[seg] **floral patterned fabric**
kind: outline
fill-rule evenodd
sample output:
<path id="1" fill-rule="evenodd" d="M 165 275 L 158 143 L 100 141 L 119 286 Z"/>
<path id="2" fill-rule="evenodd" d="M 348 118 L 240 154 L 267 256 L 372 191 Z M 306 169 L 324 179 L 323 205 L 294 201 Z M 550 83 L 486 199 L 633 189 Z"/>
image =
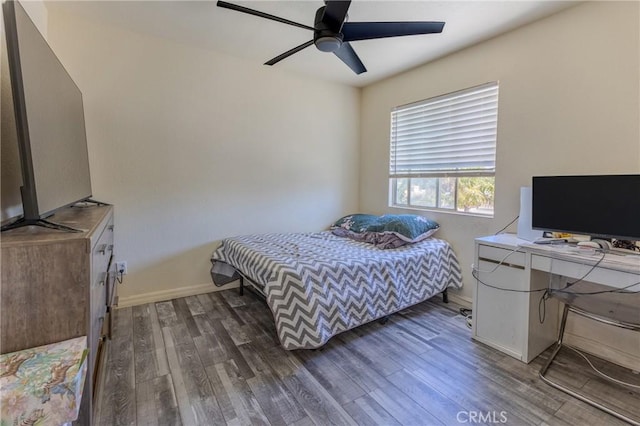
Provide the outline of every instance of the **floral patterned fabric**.
<path id="1" fill-rule="evenodd" d="M 11 353 L 0 355 L 0 426 L 29 425 L 60 425 L 77 419 L 87 366 L 86 357 L 87 353 L 86 336 L 61 342 Z"/>

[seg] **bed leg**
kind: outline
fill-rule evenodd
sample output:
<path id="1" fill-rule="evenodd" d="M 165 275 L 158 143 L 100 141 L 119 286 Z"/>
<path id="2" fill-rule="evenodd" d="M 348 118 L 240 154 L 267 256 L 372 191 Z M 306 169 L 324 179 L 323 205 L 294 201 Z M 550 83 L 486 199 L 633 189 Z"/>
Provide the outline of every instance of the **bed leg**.
<path id="1" fill-rule="evenodd" d="M 449 302 L 448 295 L 448 290 L 446 289 L 442 292 L 443 302 L 443 303 L 447 303 Z"/>
<path id="2" fill-rule="evenodd" d="M 239 295 L 242 296 L 243 296 L 244 292 L 244 281 L 243 277 L 240 277 Z"/>
<path id="3" fill-rule="evenodd" d="M 388 316 L 385 316 L 379 319 L 379 323 L 382 325 L 384 325 L 389 321 L 390 317 L 390 316 L 386 315 Z"/>

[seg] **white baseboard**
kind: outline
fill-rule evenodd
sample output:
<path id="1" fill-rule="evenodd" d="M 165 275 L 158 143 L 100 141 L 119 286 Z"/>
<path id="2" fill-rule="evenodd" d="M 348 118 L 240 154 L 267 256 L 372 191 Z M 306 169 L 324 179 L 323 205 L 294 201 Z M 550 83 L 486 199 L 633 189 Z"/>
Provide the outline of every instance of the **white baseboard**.
<path id="1" fill-rule="evenodd" d="M 608 346 L 604 346 L 600 343 L 584 337 L 566 332 L 565 331 L 564 342 L 569 345 L 573 346 L 586 352 L 637 372 L 639 371 L 640 359 L 637 355 L 628 353 L 614 347 Z"/>
<path id="2" fill-rule="evenodd" d="M 170 300 L 176 298 L 192 296 L 207 293 L 220 291 L 239 287 L 239 281 L 238 281 L 219 287 L 211 283 L 202 284 L 152 292 L 129 296 L 122 296 L 118 298 L 118 308 L 121 308 L 133 306 Z"/>

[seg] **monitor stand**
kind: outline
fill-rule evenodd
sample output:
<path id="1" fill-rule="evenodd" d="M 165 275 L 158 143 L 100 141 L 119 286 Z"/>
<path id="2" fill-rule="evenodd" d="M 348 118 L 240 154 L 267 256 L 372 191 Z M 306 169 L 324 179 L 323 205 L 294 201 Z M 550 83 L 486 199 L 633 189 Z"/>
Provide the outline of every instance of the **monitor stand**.
<path id="1" fill-rule="evenodd" d="M 0 232 L 6 231 L 27 226 L 37 226 L 67 232 L 84 232 L 83 230 L 52 222 L 48 221 L 44 219 L 29 219 L 21 218 L 13 222 L 3 226 L 0 228 Z"/>
<path id="2" fill-rule="evenodd" d="M 88 204 L 92 204 L 98 206 L 110 206 L 108 205 L 110 204 L 91 199 L 87 199 L 78 202 L 71 206 L 71 207 L 75 207 L 80 208 L 88 207 Z"/>

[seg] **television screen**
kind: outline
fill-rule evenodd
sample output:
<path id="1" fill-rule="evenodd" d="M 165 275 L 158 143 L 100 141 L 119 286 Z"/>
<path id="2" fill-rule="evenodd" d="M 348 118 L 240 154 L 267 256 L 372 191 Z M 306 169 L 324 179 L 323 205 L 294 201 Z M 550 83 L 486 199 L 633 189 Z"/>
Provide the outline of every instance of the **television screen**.
<path id="1" fill-rule="evenodd" d="M 533 177 L 532 188 L 532 228 L 540 230 L 565 232 L 603 238 L 612 238 L 635 241 L 640 240 L 640 175 L 593 175 L 589 176 L 553 176 Z"/>
<path id="2" fill-rule="evenodd" d="M 36 221 L 49 215 L 58 209 L 88 198 L 92 195 L 84 118 L 82 94 L 46 41 L 20 4 L 15 1 L 7 1 L 3 5 L 8 56 L 23 181 L 22 194 L 24 220 Z"/>

